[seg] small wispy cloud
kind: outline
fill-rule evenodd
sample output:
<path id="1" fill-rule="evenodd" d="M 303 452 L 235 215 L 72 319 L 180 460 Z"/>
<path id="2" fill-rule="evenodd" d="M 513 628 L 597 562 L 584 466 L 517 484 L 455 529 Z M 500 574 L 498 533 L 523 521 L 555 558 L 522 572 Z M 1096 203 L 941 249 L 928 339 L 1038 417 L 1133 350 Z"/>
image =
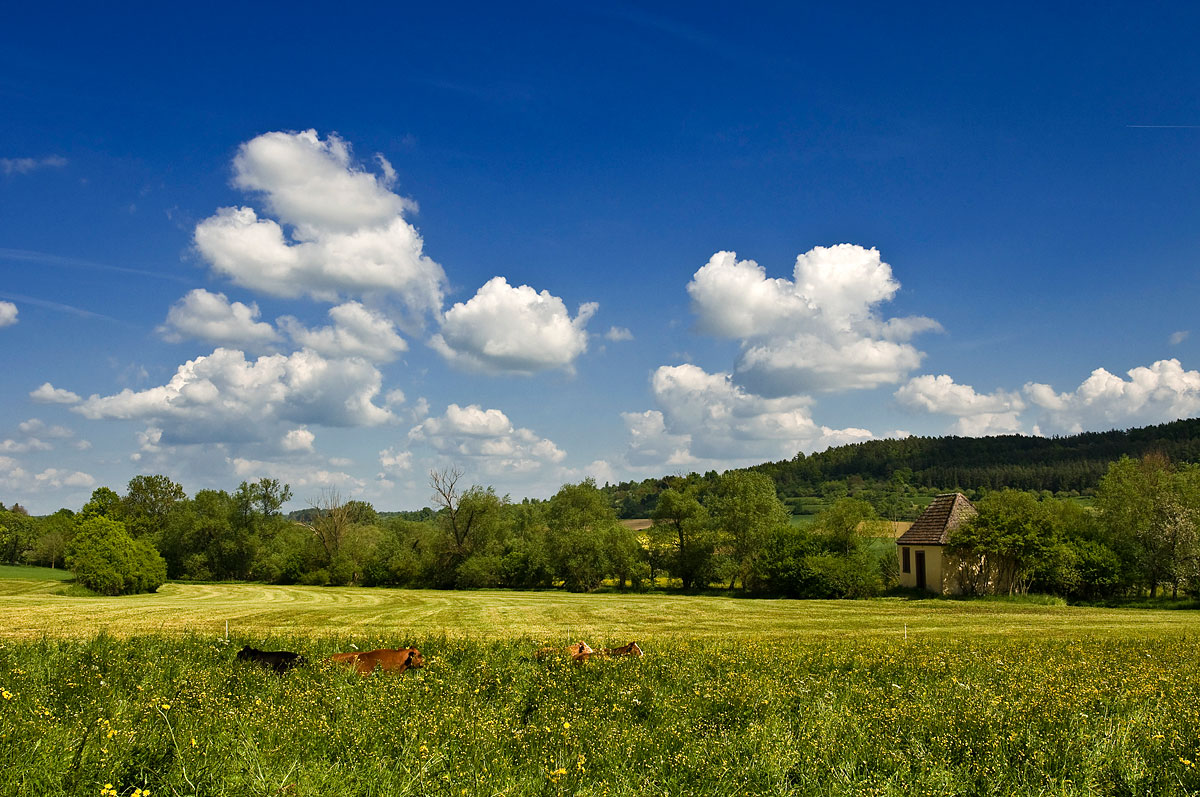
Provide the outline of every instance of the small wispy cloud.
<path id="1" fill-rule="evenodd" d="M 35 251 L 0 247 L 0 261 L 6 260 L 35 263 L 43 265 L 121 273 L 170 281 L 191 285 L 195 281 L 166 271 L 154 271 L 116 266 L 95 262 L 84 259 Z"/>
<path id="2" fill-rule="evenodd" d="M 619 341 L 629 341 L 635 339 L 632 333 L 628 328 L 612 326 L 605 335 L 608 340 L 616 342 Z"/>
<path id="3" fill-rule="evenodd" d="M 1190 333 L 1190 330 L 1181 330 L 1173 333 L 1169 336 L 1168 341 L 1170 345 L 1178 345 L 1187 339 Z"/>
<path id="4" fill-rule="evenodd" d="M 0 158 L 0 170 L 5 174 L 25 174 L 43 168 L 61 168 L 66 166 L 68 162 L 66 158 L 56 155 L 52 155 L 41 158 L 31 158 L 27 157 L 17 158 Z"/>
<path id="5" fill-rule="evenodd" d="M 19 294 L 12 294 L 0 292 L 0 298 L 9 299 L 55 311 L 66 313 L 80 317 L 96 319 L 108 321 L 133 328 L 135 325 L 129 322 L 99 313 L 70 305 L 35 298 Z"/>
<path id="6" fill-rule="evenodd" d="M 442 79 L 409 76 L 405 79 L 410 83 L 443 92 L 453 93 L 473 100 L 495 105 L 527 105 L 535 99 L 532 89 L 519 83 L 501 82 L 475 84 Z"/>

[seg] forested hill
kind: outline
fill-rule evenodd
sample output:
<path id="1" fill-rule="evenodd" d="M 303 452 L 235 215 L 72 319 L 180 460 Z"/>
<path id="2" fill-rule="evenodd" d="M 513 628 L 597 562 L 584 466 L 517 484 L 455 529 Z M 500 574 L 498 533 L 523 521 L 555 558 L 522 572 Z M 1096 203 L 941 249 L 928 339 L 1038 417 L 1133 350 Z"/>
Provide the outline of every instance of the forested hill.
<path id="1" fill-rule="evenodd" d="M 751 468 L 773 476 L 782 494 L 788 495 L 817 488 L 824 482 L 845 480 L 857 476 L 868 482 L 890 481 L 898 469 L 912 486 L 932 488 L 998 489 L 1007 487 L 1026 490 L 1079 491 L 1093 490 L 1111 462 L 1126 454 L 1135 458 L 1151 451 L 1163 453 L 1175 462 L 1200 462 L 1200 418 L 1134 429 L 1084 433 L 1063 437 L 1037 437 L 1017 435 L 986 437 L 914 437 L 871 441 L 832 448 L 810 456 L 798 455 L 792 460 L 765 464 Z"/>
<path id="2" fill-rule="evenodd" d="M 1084 493 L 1095 488 L 1111 463 L 1125 454 L 1135 458 L 1149 452 L 1161 452 L 1175 462 L 1200 462 L 1200 417 L 1135 429 L 1085 433 L 1061 437 L 1037 437 L 1017 435 L 986 437 L 913 437 L 870 441 L 831 448 L 808 456 L 799 453 L 795 458 L 747 468 L 768 474 L 776 482 L 781 498 L 821 494 L 823 485 L 834 482 L 863 486 L 882 486 L 899 480 L 913 487 L 939 490 L 960 489 L 964 490 L 1009 488 Z M 622 516 L 633 517 L 652 505 L 669 479 L 625 483 L 608 487 Z"/>

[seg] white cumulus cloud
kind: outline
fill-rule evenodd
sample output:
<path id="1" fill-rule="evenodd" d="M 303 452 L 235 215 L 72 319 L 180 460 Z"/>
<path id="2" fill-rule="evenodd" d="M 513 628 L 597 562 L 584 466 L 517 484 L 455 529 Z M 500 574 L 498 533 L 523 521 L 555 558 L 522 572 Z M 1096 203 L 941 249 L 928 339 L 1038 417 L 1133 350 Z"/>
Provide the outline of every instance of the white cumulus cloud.
<path id="1" fill-rule="evenodd" d="M 622 415 L 632 438 L 628 458 L 632 464 L 665 464 L 690 465 L 706 463 L 726 467 L 736 464 L 791 457 L 801 450 L 808 451 L 871 438 L 869 430 L 852 428 L 838 430 L 816 424 L 811 417 L 809 399 L 802 397 L 764 398 L 750 393 L 734 383 L 729 373 L 710 374 L 696 365 L 662 366 L 652 376 L 651 387 L 660 409 Z"/>
<path id="2" fill-rule="evenodd" d="M 385 362 L 395 359 L 398 353 L 407 350 L 407 344 L 396 331 L 392 322 L 381 313 L 370 309 L 358 302 L 352 301 L 331 308 L 328 313 L 334 325 L 316 329 L 308 329 L 294 317 L 286 316 L 279 319 L 279 324 L 298 345 L 312 349 L 327 357 L 362 357 L 374 362 Z"/>
<path id="3" fill-rule="evenodd" d="M 533 471 L 547 464 L 561 462 L 566 454 L 551 441 L 540 437 L 529 429 L 515 427 L 506 415 L 498 409 L 483 409 L 477 405 L 462 406 L 450 404 L 443 415 L 426 419 L 412 428 L 409 434 L 409 442 L 425 442 L 439 453 L 458 460 L 467 460 L 480 471 L 491 474 Z"/>
<path id="4" fill-rule="evenodd" d="M 39 418 L 30 418 L 18 425 L 18 429 L 24 434 L 29 435 L 41 435 L 47 437 L 61 439 L 69 438 L 74 436 L 73 430 L 60 425 L 49 426 Z"/>
<path id="5" fill-rule="evenodd" d="M 51 488 L 72 487 L 82 488 L 90 487 L 95 483 L 95 479 L 89 474 L 79 471 L 72 471 L 54 468 L 49 468 L 33 477 L 38 484 Z"/>
<path id="6" fill-rule="evenodd" d="M 306 452 L 312 452 L 315 434 L 304 427 L 288 430 L 284 435 L 281 441 L 281 447 L 284 451 L 295 452 L 299 451 Z"/>
<path id="7" fill-rule="evenodd" d="M 977 436 L 1016 433 L 1021 430 L 1019 415 L 1027 406 L 1018 393 L 1000 390 L 987 394 L 977 393 L 971 385 L 958 384 L 947 374 L 937 376 L 925 375 L 914 378 L 895 392 L 895 396 L 900 404 L 911 409 L 957 417 L 952 432 L 966 436 Z"/>
<path id="8" fill-rule="evenodd" d="M 339 489 L 349 495 L 361 492 L 365 485 L 363 480 L 345 472 L 324 467 L 290 462 L 283 463 L 240 457 L 227 458 L 227 463 L 236 478 L 245 479 L 274 478 L 291 486 L 295 496 L 302 500 L 317 500 L 317 494 L 306 497 L 300 491 L 321 491 L 331 489 Z"/>
<path id="9" fill-rule="evenodd" d="M 53 447 L 49 444 L 35 437 L 30 437 L 23 441 L 18 441 L 10 438 L 0 441 L 0 452 L 7 453 L 27 453 L 33 451 L 51 451 Z"/>
<path id="10" fill-rule="evenodd" d="M 15 458 L 0 455 L 0 487 L 7 492 L 23 494 L 36 493 L 65 488 L 91 488 L 97 481 L 87 472 L 53 468 L 49 468 L 35 474 L 24 469 Z"/>
<path id="11" fill-rule="evenodd" d="M 1127 427 L 1160 423 L 1200 414 L 1200 371 L 1185 370 L 1177 359 L 1158 360 L 1149 366 L 1139 366 L 1127 371 L 1128 381 L 1099 367 L 1073 391 L 1058 394 L 1050 385 L 1028 382 L 1023 389 L 1028 400 L 1043 411 L 1038 423 L 1038 430 L 1045 434 L 1071 434 L 1086 430 Z"/>
<path id="12" fill-rule="evenodd" d="M 242 145 L 234 161 L 234 186 L 260 196 L 272 218 L 264 218 L 252 207 L 225 207 L 196 226 L 194 237 L 198 249 L 218 273 L 249 289 L 276 296 L 293 298 L 305 295 L 324 301 L 337 301 L 339 297 L 376 292 L 398 296 L 414 314 L 439 311 L 446 279 L 442 267 L 424 254 L 422 237 L 402 215 L 416 204 L 388 189 L 395 174 L 388 164 L 381 179 L 352 160 L 349 146 L 334 134 L 322 140 L 313 129 L 297 133 L 277 132 L 263 134 Z"/>
<path id="13" fill-rule="evenodd" d="M 182 365 L 167 384 L 136 392 L 128 389 L 111 396 L 93 395 L 73 409 L 91 419 L 140 420 L 150 422 L 162 430 L 162 440 L 166 444 L 264 440 L 284 424 L 307 424 L 340 427 L 374 426 L 394 419 L 390 411 L 372 403 L 381 390 L 381 373 L 362 359 L 333 360 L 308 349 L 288 355 L 267 355 L 248 361 L 243 351 L 218 348 L 211 355 L 201 356 Z"/>
<path id="14" fill-rule="evenodd" d="M 431 345 L 452 363 L 468 369 L 499 373 L 531 374 L 538 371 L 557 368 L 570 368 L 575 359 L 587 349 L 586 324 L 599 307 L 596 303 L 583 303 L 573 320 L 563 301 L 544 290 L 539 293 L 527 285 L 513 287 L 501 276 L 490 279 L 467 303 L 457 303 L 446 312 L 440 332 L 432 338 Z"/>
<path id="15" fill-rule="evenodd" d="M 743 351 L 735 369 L 734 379 L 753 393 L 773 397 L 796 395 L 810 391 L 870 388 L 901 381 L 921 362 L 923 354 L 908 342 L 915 334 L 940 328 L 936 321 L 922 317 L 882 319 L 878 306 L 892 299 L 900 286 L 876 250 L 846 243 L 830 247 L 817 247 L 797 257 L 792 279 L 767 277 L 764 269 L 752 260 L 739 261 L 734 252 L 717 252 L 695 275 L 687 287 L 700 331 L 741 341 Z"/>
<path id="16" fill-rule="evenodd" d="M 25 484 L 28 474 L 21 466 L 17 459 L 12 457 L 0 455 L 0 485 L 9 490 L 16 490 L 21 488 Z"/>
<path id="17" fill-rule="evenodd" d="M 605 338 L 613 342 L 628 341 L 632 341 L 635 337 L 628 328 L 613 326 L 605 334 Z"/>
<path id="18" fill-rule="evenodd" d="M 0 301 L 0 327 L 15 325 L 18 321 L 18 309 L 16 305 L 10 302 L 4 301 Z"/>
<path id="19" fill-rule="evenodd" d="M 162 450 L 160 444 L 162 440 L 163 432 L 161 428 L 151 426 L 136 434 L 140 452 L 156 453 Z"/>
<path id="20" fill-rule="evenodd" d="M 626 458 L 632 465 L 690 465 L 695 461 L 689 450 L 691 438 L 687 433 L 673 434 L 668 432 L 662 410 L 647 410 L 639 413 L 633 412 L 620 413 L 630 438 L 629 448 Z"/>
<path id="21" fill-rule="evenodd" d="M 167 342 L 178 342 L 188 339 L 195 339 L 218 345 L 260 348 L 277 341 L 280 336 L 269 323 L 257 321 L 260 313 L 257 303 L 230 302 L 224 293 L 213 293 L 203 289 L 193 289 L 168 310 L 166 322 L 156 330 Z"/>
<path id="22" fill-rule="evenodd" d="M 53 387 L 51 383 L 46 382 L 29 394 L 34 401 L 40 403 L 63 404 L 67 405 L 71 404 L 75 404 L 81 401 L 81 397 L 73 392 L 63 389 Z"/>
<path id="23" fill-rule="evenodd" d="M 412 468 L 413 456 L 412 452 L 407 450 L 398 450 L 395 448 L 388 448 L 379 452 L 379 461 L 386 474 L 398 475 Z"/>

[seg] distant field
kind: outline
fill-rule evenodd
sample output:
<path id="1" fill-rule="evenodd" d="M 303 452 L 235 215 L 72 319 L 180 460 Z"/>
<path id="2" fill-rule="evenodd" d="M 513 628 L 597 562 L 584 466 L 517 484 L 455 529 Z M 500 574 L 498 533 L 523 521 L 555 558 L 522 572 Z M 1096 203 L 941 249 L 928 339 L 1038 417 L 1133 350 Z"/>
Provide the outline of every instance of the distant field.
<path id="1" fill-rule="evenodd" d="M 70 571 L 59 568 L 54 568 L 0 565 L 0 579 L 18 579 L 36 581 L 64 581 L 72 579 L 73 575 Z"/>
<path id="2" fill-rule="evenodd" d="M 1186 611 L 1109 609 L 940 600 L 793 601 L 698 596 L 615 594 L 581 595 L 561 592 L 447 591 L 222 584 L 166 584 L 155 594 L 113 598 L 73 597 L 57 594 L 64 586 L 52 580 L 0 578 L 0 638 L 89 637 L 102 630 L 120 636 L 140 634 L 224 634 L 225 624 L 238 635 L 361 635 L 395 637 L 440 635 L 486 639 L 525 637 L 552 640 L 574 637 L 613 642 L 670 637 L 786 640 L 794 638 L 864 636 L 884 638 L 1000 635 L 1069 638 L 1084 635 L 1135 637 L 1188 634 L 1200 636 L 1200 614 Z"/>

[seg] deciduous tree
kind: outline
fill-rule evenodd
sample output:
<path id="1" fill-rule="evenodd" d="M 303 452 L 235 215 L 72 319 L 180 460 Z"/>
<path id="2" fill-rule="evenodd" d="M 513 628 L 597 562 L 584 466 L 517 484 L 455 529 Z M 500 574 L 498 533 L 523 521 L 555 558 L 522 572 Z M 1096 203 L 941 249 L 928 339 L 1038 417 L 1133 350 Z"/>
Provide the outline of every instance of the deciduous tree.
<path id="1" fill-rule="evenodd" d="M 1200 516 L 1200 469 L 1192 464 L 1175 468 L 1163 455 L 1147 455 L 1138 460 L 1124 457 L 1112 464 L 1100 484 L 1095 500 L 1104 523 L 1118 546 L 1132 548 L 1142 582 L 1154 596 L 1161 585 L 1170 584 L 1175 595 L 1184 579 L 1195 572 L 1200 545 L 1197 527 Z"/>
<path id="2" fill-rule="evenodd" d="M 433 490 L 432 502 L 439 510 L 436 521 L 437 525 L 443 532 L 443 549 L 440 556 L 440 575 L 438 579 L 440 586 L 453 586 L 457 581 L 456 570 L 473 553 L 483 551 L 489 541 L 495 538 L 501 518 L 501 509 L 508 500 L 497 496 L 493 488 L 475 485 L 463 490 L 459 485 L 464 472 L 459 467 L 430 471 L 430 485 Z"/>
<path id="3" fill-rule="evenodd" d="M 964 586 L 969 593 L 998 591 L 1026 593 L 1040 563 L 1044 561 L 1055 543 L 1052 527 L 1036 496 L 1024 491 L 1005 490 L 986 494 L 976 505 L 979 515 L 951 532 L 947 550 L 963 562 Z"/>
<path id="4" fill-rule="evenodd" d="M 33 548 L 29 555 L 31 560 L 41 564 L 49 565 L 52 569 L 63 563 L 63 559 L 68 546 L 75 533 L 76 521 L 73 513 L 66 509 L 61 509 L 53 514 L 40 520 L 37 524 Z"/>
<path id="5" fill-rule="evenodd" d="M 115 595 L 154 591 L 166 580 L 166 563 L 147 540 L 133 540 L 121 522 L 98 516 L 83 521 L 78 527 L 67 553 L 67 565 L 75 574 L 80 584 L 103 595 Z"/>
<path id="6" fill-rule="evenodd" d="M 756 569 L 756 563 L 773 531 L 788 524 L 788 513 L 779 498 L 773 481 L 764 474 L 747 471 L 729 471 L 719 477 L 716 484 L 709 492 L 705 503 L 714 527 L 721 536 L 727 553 L 729 588 L 733 589 L 736 581 L 740 580 L 743 588 L 754 588 L 753 580 Z"/>
<path id="7" fill-rule="evenodd" d="M 34 533 L 35 523 L 19 505 L 15 504 L 11 509 L 0 511 L 0 562 L 15 565 L 21 563 L 27 553 L 33 546 L 35 540 Z"/>
<path id="8" fill-rule="evenodd" d="M 130 534 L 135 538 L 159 534 L 165 529 L 170 512 L 188 498 L 182 487 L 164 475 L 139 475 L 132 478 L 128 484 L 126 495 L 121 500 L 121 518 Z"/>
<path id="9" fill-rule="evenodd" d="M 672 574 L 680 578 L 684 589 L 706 586 L 712 573 L 714 542 L 709 513 L 698 499 L 694 488 L 679 489 L 666 489 L 660 494 L 658 503 L 651 515 L 653 522 L 651 533 L 656 541 L 673 549 L 669 567 Z"/>
<path id="10" fill-rule="evenodd" d="M 589 591 L 597 589 L 606 577 L 614 573 L 614 555 L 625 557 L 629 552 L 627 542 L 632 533 L 621 525 L 604 495 L 598 490 L 594 480 L 589 478 L 577 484 L 566 484 L 549 501 L 546 516 L 555 568 L 567 588 L 573 591 Z M 623 562 L 623 567 L 628 573 L 629 563 Z"/>

